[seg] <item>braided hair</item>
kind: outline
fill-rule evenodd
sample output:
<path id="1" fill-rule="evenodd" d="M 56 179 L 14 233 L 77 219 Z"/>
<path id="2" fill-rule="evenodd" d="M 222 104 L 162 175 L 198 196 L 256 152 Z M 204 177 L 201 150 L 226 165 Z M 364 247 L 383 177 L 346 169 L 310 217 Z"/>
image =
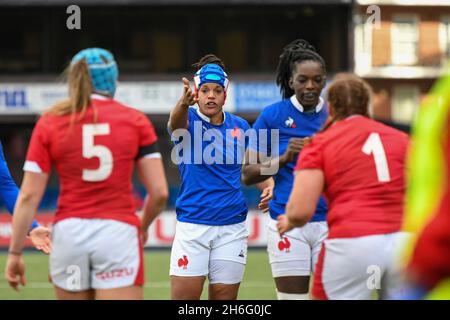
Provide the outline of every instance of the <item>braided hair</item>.
<path id="1" fill-rule="evenodd" d="M 280 92 L 285 100 L 294 94 L 294 92 L 289 85 L 289 81 L 295 68 L 295 63 L 300 63 L 304 61 L 317 61 L 321 66 L 324 74 L 326 74 L 326 67 L 324 59 L 317 53 L 315 48 L 306 41 L 302 39 L 296 39 L 283 48 L 283 52 L 280 57 L 276 73 L 276 83 L 280 88 Z"/>
<path id="2" fill-rule="evenodd" d="M 201 69 L 204 65 L 209 64 L 214 64 L 219 65 L 224 71 L 225 69 L 225 65 L 223 61 L 219 58 L 213 54 L 208 54 L 200 58 L 200 60 L 192 65 L 196 70 L 197 71 Z"/>

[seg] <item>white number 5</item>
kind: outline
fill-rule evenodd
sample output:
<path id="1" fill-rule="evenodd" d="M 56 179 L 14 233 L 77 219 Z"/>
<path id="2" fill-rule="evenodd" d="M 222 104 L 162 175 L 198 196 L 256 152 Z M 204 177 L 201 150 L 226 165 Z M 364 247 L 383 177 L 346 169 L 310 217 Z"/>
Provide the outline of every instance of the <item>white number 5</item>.
<path id="1" fill-rule="evenodd" d="M 362 152 L 368 155 L 373 154 L 378 180 L 380 182 L 390 182 L 390 174 L 386 156 L 380 136 L 378 133 L 371 133 L 364 145 L 362 149 Z"/>
<path id="2" fill-rule="evenodd" d="M 94 137 L 97 135 L 106 135 L 110 134 L 110 127 L 108 123 L 104 123 L 102 124 L 87 124 L 82 127 L 82 148 L 83 157 L 89 159 L 94 157 L 98 157 L 100 163 L 98 169 L 91 170 L 89 169 L 83 169 L 82 176 L 82 180 L 92 182 L 96 182 L 106 180 L 111 174 L 113 167 L 113 160 L 112 153 L 106 146 L 98 145 L 94 145 Z"/>

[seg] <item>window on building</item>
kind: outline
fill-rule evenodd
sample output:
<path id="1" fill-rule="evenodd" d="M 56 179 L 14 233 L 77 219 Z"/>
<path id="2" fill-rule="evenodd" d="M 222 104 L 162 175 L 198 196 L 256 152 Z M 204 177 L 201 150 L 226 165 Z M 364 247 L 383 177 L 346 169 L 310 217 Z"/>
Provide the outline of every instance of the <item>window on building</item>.
<path id="1" fill-rule="evenodd" d="M 414 85 L 400 85 L 394 87 L 392 97 L 391 120 L 398 123 L 403 124 L 411 124 L 415 116 L 420 103 L 420 91 L 418 87 Z"/>
<path id="2" fill-rule="evenodd" d="M 160 30 L 154 32 L 152 39 L 153 65 L 152 71 L 157 72 L 171 72 L 178 71 L 183 68 L 183 48 L 183 38 L 181 32 L 175 32 Z"/>
<path id="3" fill-rule="evenodd" d="M 415 65 L 418 61 L 418 45 L 419 37 L 418 18 L 413 15 L 399 15 L 394 17 L 391 29 L 391 56 L 393 65 Z"/>
<path id="4" fill-rule="evenodd" d="M 247 59 L 249 55 L 248 44 L 248 38 L 246 32 L 243 30 L 236 31 L 225 32 L 217 36 L 217 51 L 219 56 L 229 65 L 233 66 L 233 71 L 244 71 L 248 67 L 248 63 Z"/>
<path id="5" fill-rule="evenodd" d="M 354 56 L 355 60 L 355 68 L 358 73 L 368 71 L 371 67 L 372 37 L 372 23 L 366 23 L 362 15 L 357 15 L 355 18 L 355 52 Z"/>
<path id="6" fill-rule="evenodd" d="M 439 34 L 440 42 L 440 46 L 442 54 L 445 60 L 450 59 L 450 16 L 445 16 L 441 19 L 440 30 L 440 36 Z"/>

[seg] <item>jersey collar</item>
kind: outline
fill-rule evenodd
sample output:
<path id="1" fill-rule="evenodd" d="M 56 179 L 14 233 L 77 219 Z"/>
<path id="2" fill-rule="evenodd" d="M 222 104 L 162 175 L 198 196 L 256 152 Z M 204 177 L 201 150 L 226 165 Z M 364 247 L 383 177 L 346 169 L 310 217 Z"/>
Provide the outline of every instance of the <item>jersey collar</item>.
<path id="1" fill-rule="evenodd" d="M 298 100 L 295 94 L 291 96 L 290 100 L 294 107 L 302 113 L 304 113 L 304 108 Z M 319 102 L 316 106 L 315 108 L 315 112 L 318 113 L 323 109 L 324 105 L 324 101 L 321 96 L 320 98 L 319 96 Z"/>
<path id="2" fill-rule="evenodd" d="M 363 115 L 357 114 L 354 114 L 350 115 L 343 120 L 347 121 L 355 118 L 363 117 Z"/>
<path id="3" fill-rule="evenodd" d="M 106 96 L 95 93 L 91 94 L 90 98 L 92 99 L 101 100 L 109 100 L 112 98 L 106 97 Z"/>
<path id="4" fill-rule="evenodd" d="M 196 111 L 199 117 L 203 119 L 205 121 L 209 123 L 210 123 L 210 118 L 203 114 L 201 112 L 199 108 L 196 108 Z M 225 121 L 226 115 L 224 111 L 223 112 L 223 122 L 217 125 L 222 125 Z"/>

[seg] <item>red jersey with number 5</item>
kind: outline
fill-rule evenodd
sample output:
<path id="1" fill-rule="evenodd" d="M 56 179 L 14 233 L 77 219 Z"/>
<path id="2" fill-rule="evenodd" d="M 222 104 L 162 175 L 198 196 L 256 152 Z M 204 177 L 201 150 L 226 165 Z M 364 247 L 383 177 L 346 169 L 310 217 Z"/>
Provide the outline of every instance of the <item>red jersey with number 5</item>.
<path id="1" fill-rule="evenodd" d="M 103 99 L 99 97 L 93 99 L 84 116 L 71 124 L 71 115 L 58 116 L 46 114 L 39 119 L 33 131 L 24 167 L 25 171 L 50 173 L 53 164 L 56 168 L 60 181 L 60 190 L 54 223 L 66 218 L 109 219 L 116 220 L 138 226 L 140 222 L 137 216 L 132 193 L 132 173 L 140 148 L 154 144 L 157 139 L 153 126 L 146 116 L 138 110 L 125 106 L 111 99 Z M 93 105 L 97 111 L 97 121 L 94 123 L 94 110 Z M 80 118 L 77 113 L 75 119 Z"/>
<path id="2" fill-rule="evenodd" d="M 338 122 L 327 130 L 316 135 L 310 144 L 303 149 L 299 157 L 295 170 L 312 169 L 319 169 L 324 172 L 325 182 L 325 194 L 329 207 L 327 218 L 329 229 L 329 238 L 356 237 L 379 234 L 385 234 L 400 231 L 403 217 L 403 211 L 405 187 L 405 161 L 409 140 L 405 133 L 363 116 L 353 116 Z"/>

